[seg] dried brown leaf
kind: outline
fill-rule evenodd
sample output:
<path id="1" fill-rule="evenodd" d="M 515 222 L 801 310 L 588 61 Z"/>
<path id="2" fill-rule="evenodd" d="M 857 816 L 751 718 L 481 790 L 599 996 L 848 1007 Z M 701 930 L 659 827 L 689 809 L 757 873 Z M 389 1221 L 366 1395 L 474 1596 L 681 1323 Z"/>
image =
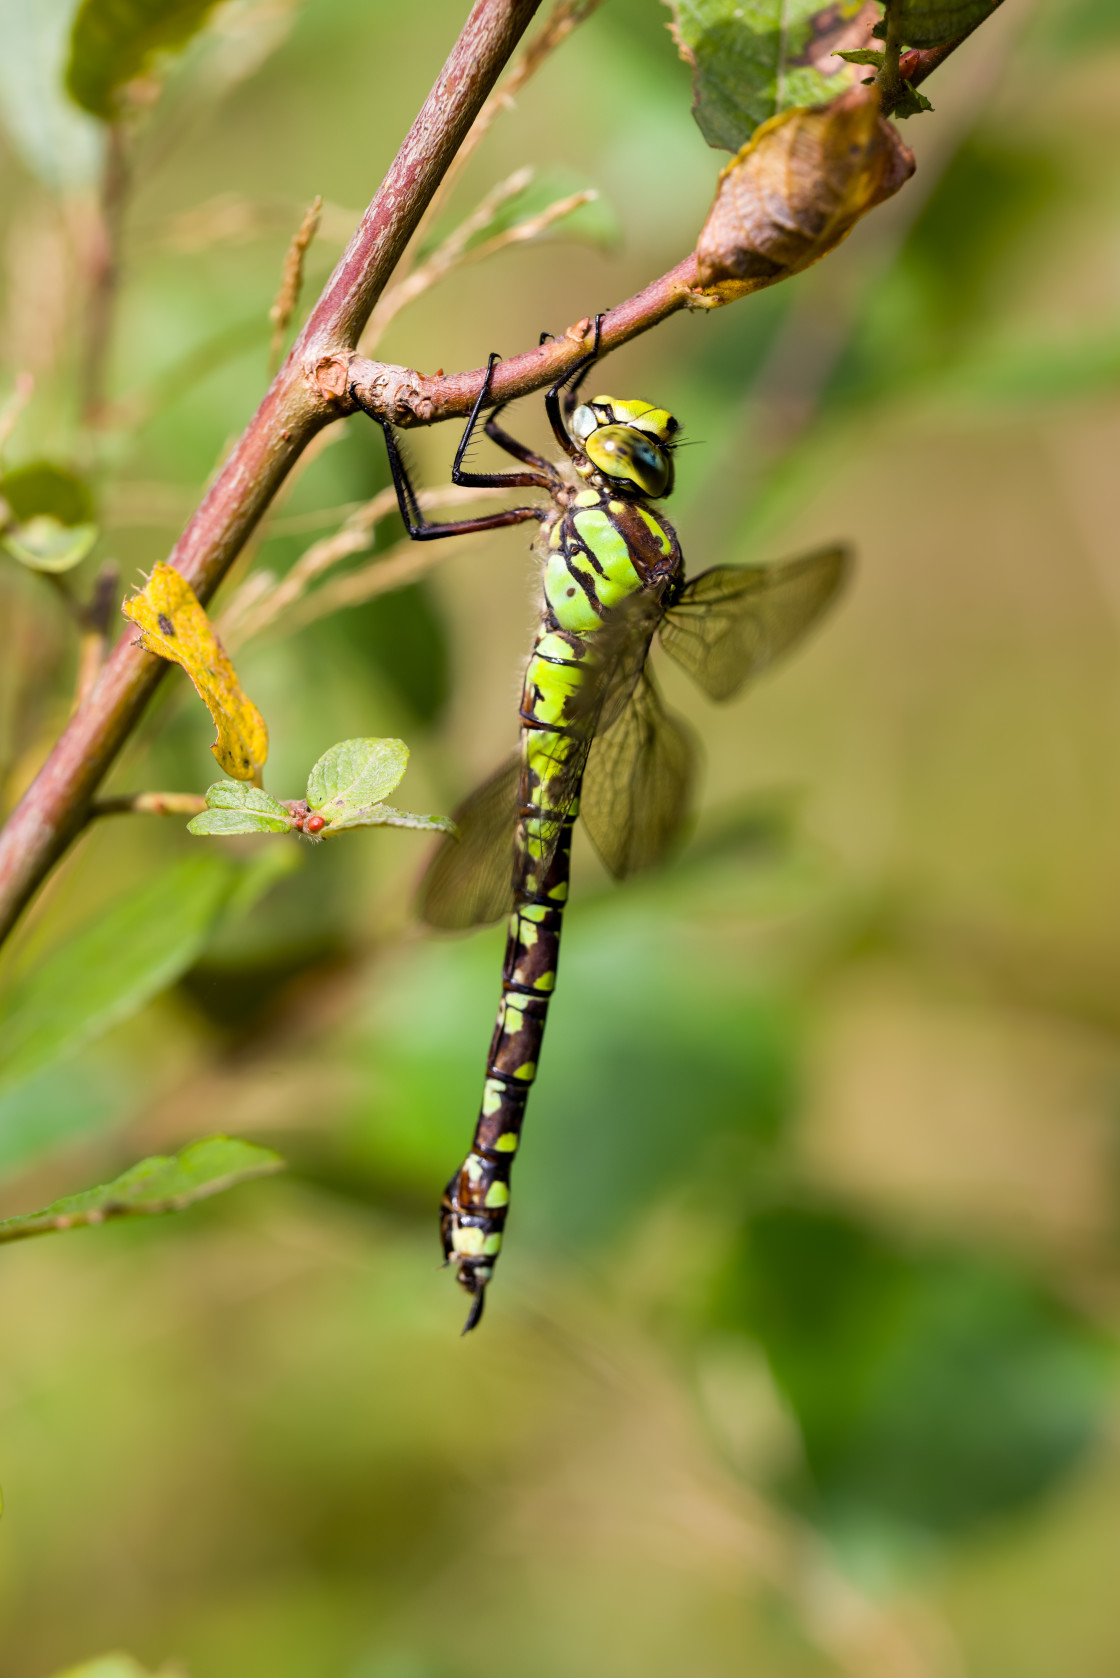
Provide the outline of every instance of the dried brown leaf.
<path id="1" fill-rule="evenodd" d="M 893 127 L 881 117 L 876 90 L 860 86 L 825 105 L 790 110 L 766 122 L 721 173 L 716 198 L 697 245 L 698 276 L 707 302 L 727 302 L 805 269 L 835 247 L 863 215 L 897 191 L 914 170 L 914 156 Z"/>

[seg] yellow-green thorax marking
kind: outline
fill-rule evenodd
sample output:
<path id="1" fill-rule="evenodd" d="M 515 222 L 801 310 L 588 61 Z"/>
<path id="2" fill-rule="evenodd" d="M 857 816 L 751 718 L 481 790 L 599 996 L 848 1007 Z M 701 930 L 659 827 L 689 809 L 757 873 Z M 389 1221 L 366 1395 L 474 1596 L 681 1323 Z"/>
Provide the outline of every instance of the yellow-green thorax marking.
<path id="1" fill-rule="evenodd" d="M 544 560 L 542 618 L 525 674 L 521 705 L 521 770 L 513 871 L 514 899 L 502 978 L 502 997 L 487 1063 L 483 1098 L 471 1152 L 444 1191 L 442 1227 L 445 1255 L 475 1302 L 467 1328 L 477 1323 L 508 1213 L 510 1175 L 530 1086 L 536 1074 L 548 1006 L 556 980 L 563 909 L 567 897 L 571 832 L 578 810 L 578 788 L 602 701 L 606 659 L 597 644 L 613 612 L 644 591 L 663 599 L 679 584 L 683 566 L 676 535 L 665 518 L 646 503 L 670 494 L 673 482 L 671 440 L 679 428 L 673 416 L 644 402 L 601 396 L 575 410 L 569 423 L 577 485 L 555 481 L 552 507 L 541 523 Z"/>

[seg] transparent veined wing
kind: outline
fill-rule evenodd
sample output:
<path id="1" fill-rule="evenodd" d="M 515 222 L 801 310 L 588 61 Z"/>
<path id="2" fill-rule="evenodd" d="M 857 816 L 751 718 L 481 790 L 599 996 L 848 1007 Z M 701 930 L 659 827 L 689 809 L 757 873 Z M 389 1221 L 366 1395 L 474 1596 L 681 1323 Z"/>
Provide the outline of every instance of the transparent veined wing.
<path id="1" fill-rule="evenodd" d="M 664 648 L 714 700 L 728 700 L 750 679 L 769 666 L 813 625 L 835 596 L 850 569 L 849 550 L 834 546 L 788 561 L 760 567 L 715 567 L 686 583 L 679 600 L 666 612 L 659 631 Z"/>
<path id="2" fill-rule="evenodd" d="M 515 841 L 520 805 L 521 756 L 518 752 L 469 795 L 452 814 L 460 837 L 447 837 L 438 848 L 422 880 L 418 900 L 420 916 L 427 924 L 446 930 L 459 930 L 500 920 L 511 909 L 518 858 Z M 590 742 L 591 722 L 586 740 L 578 742 L 559 775 L 550 782 L 550 809 L 556 817 L 547 830 L 536 871 L 546 872 L 559 841 L 564 819 L 578 797 Z"/>
<path id="3" fill-rule="evenodd" d="M 610 730 L 629 704 L 645 668 L 653 635 L 665 612 L 660 592 L 651 590 L 630 597 L 612 612 L 595 638 L 595 650 L 600 662 L 600 676 L 588 693 L 594 709 L 594 726 L 600 736 Z"/>
<path id="4" fill-rule="evenodd" d="M 610 727 L 596 736 L 590 750 L 579 808 L 589 834 L 606 867 L 617 879 L 658 864 L 672 846 L 687 814 L 694 777 L 695 749 L 691 732 L 665 709 L 648 670 L 641 672 L 628 703 Z"/>
<path id="5" fill-rule="evenodd" d="M 516 754 L 466 798 L 453 814 L 460 838 L 447 837 L 441 842 L 422 880 L 419 897 L 419 913 L 428 924 L 453 931 L 500 920 L 512 904 L 515 830 L 517 822 L 520 756 Z"/>

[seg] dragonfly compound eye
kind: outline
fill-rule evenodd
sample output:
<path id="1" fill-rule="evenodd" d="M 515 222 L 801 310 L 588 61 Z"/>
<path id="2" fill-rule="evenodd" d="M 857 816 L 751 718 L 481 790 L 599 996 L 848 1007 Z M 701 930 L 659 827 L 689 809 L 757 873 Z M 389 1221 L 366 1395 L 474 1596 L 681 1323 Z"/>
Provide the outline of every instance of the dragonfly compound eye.
<path id="1" fill-rule="evenodd" d="M 672 458 L 655 438 L 633 426 L 615 424 L 597 428 L 585 441 L 584 449 L 592 464 L 609 477 L 632 483 L 646 496 L 659 497 L 668 494 L 672 486 Z"/>
<path id="2" fill-rule="evenodd" d="M 589 405 L 583 404 L 576 409 L 572 415 L 569 424 L 569 428 L 574 439 L 582 443 L 601 422 Z"/>

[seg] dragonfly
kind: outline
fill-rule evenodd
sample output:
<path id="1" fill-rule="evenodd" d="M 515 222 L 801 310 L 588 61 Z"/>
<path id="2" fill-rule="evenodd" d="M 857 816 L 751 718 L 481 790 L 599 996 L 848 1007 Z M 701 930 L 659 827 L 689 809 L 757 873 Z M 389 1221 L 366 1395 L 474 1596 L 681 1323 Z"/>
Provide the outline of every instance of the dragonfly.
<path id="1" fill-rule="evenodd" d="M 437 850 L 421 885 L 420 913 L 435 928 L 464 929 L 509 917 L 500 1000 L 471 1148 L 442 1195 L 441 1233 L 444 1256 L 472 1301 L 463 1334 L 479 1323 L 509 1214 L 511 1177 L 556 980 L 574 824 L 579 816 L 605 866 L 617 879 L 656 865 L 672 850 L 689 813 L 696 755 L 691 733 L 664 705 L 648 662 L 653 639 L 716 701 L 727 701 L 803 636 L 836 596 L 851 563 L 843 545 L 766 566 L 717 566 L 687 580 L 678 536 L 657 504 L 672 492 L 680 426 L 672 413 L 643 401 L 602 395 L 581 403 L 578 392 L 600 352 L 601 315 L 591 350 L 546 392 L 545 411 L 560 454 L 555 463 L 523 445 L 498 422 L 506 403 L 494 404 L 484 426 L 486 436 L 519 464 L 516 471 L 476 472 L 464 464 L 500 357 L 493 354 L 455 456 L 452 479 L 457 485 L 543 491 L 541 501 L 441 523 L 425 518 L 391 424 L 380 418 L 402 519 L 411 538 L 426 541 L 536 521 L 542 566 L 540 618 L 521 689 L 519 750 L 453 813 L 458 833 Z"/>

